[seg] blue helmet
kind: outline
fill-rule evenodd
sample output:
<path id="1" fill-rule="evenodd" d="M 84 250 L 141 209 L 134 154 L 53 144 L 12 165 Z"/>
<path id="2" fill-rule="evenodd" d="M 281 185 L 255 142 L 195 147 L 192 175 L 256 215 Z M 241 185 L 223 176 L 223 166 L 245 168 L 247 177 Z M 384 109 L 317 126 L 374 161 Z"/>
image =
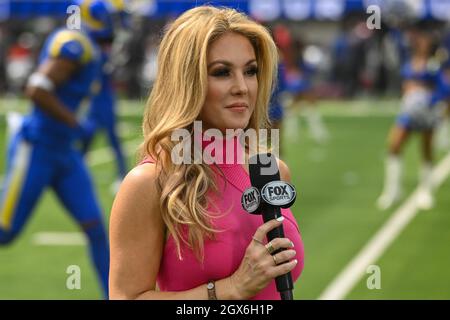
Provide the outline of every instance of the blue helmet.
<path id="1" fill-rule="evenodd" d="M 125 0 L 74 0 L 75 4 L 80 7 L 82 29 L 95 39 L 98 40 L 113 40 L 115 33 L 119 29 L 128 27 L 128 16 L 125 10 Z"/>

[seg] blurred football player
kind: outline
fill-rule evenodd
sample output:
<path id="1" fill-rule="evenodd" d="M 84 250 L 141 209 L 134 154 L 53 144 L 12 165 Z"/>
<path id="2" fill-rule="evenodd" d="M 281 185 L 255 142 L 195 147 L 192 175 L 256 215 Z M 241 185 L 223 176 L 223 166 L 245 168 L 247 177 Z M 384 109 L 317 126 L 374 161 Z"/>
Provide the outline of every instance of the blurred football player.
<path id="1" fill-rule="evenodd" d="M 286 134 L 295 140 L 298 136 L 297 118 L 292 109 L 295 107 L 300 106 L 305 117 L 311 137 L 318 143 L 324 143 L 328 138 L 328 132 L 317 110 L 317 98 L 312 89 L 312 83 L 311 78 L 313 70 L 309 64 L 305 63 L 302 55 L 304 46 L 300 39 L 294 40 L 288 28 L 280 24 L 274 28 L 274 38 L 280 52 L 281 62 L 279 67 L 278 86 L 269 109 L 269 115 L 274 127 L 280 129 L 284 115 L 284 107 L 290 115 L 287 117 Z"/>
<path id="2" fill-rule="evenodd" d="M 125 27 L 129 26 L 128 17 L 123 9 L 123 3 L 116 3 L 116 9 L 119 15 L 115 18 L 120 20 L 121 37 L 115 37 L 113 46 L 113 39 L 103 41 L 100 45 L 101 50 L 102 70 L 101 83 L 99 93 L 92 98 L 85 124 L 90 128 L 89 132 L 84 136 L 82 146 L 82 152 L 86 154 L 91 145 L 94 137 L 98 130 L 105 130 L 110 144 L 114 152 L 117 165 L 118 174 L 118 178 L 111 187 L 114 194 L 117 192 L 120 183 L 126 174 L 127 170 L 125 159 L 116 129 L 116 95 L 113 87 L 112 76 L 114 70 L 119 60 L 123 59 L 123 52 L 121 52 L 128 37 L 128 33 L 125 32 Z"/>
<path id="3" fill-rule="evenodd" d="M 438 150 L 448 150 L 450 146 L 450 59 L 447 54 L 447 60 L 443 62 L 439 75 L 436 96 L 436 103 L 440 103 L 440 105 L 442 112 L 441 116 L 441 120 L 436 132 L 436 141 L 435 145 Z"/>
<path id="4" fill-rule="evenodd" d="M 0 199 L 0 244 L 4 245 L 10 243 L 19 235 L 46 187 L 52 188 L 63 205 L 70 213 L 87 236 L 91 255 L 105 296 L 108 292 L 109 248 L 102 211 L 96 198 L 92 181 L 80 153 L 76 148 L 76 142 L 88 135 L 91 130 L 77 115 L 83 100 L 89 98 L 95 91 L 101 76 L 101 61 L 100 44 L 110 42 L 114 35 L 116 7 L 113 3 L 105 0 L 81 0 L 76 2 L 81 11 L 81 30 L 63 28 L 56 31 L 48 37 L 41 52 L 37 70 L 30 76 L 26 88 L 26 94 L 32 102 L 32 111 L 25 118 L 12 138 L 8 147 L 6 180 Z"/>
<path id="5" fill-rule="evenodd" d="M 385 178 L 383 191 L 377 202 L 378 207 L 383 210 L 388 209 L 401 198 L 401 175 L 402 171 L 401 150 L 411 133 L 418 132 L 422 137 L 422 152 L 423 163 L 420 172 L 420 191 L 417 198 L 419 209 L 430 209 L 433 205 L 432 185 L 431 176 L 433 155 L 432 144 L 433 132 L 439 120 L 439 110 L 435 107 L 434 98 L 439 68 L 439 64 L 433 59 L 434 47 L 434 39 L 428 31 L 418 28 L 413 30 L 411 34 L 412 54 L 402 67 L 401 74 L 403 79 L 402 88 L 403 92 L 402 96 L 400 113 L 395 124 L 391 130 L 389 138 L 389 153 L 385 163 Z"/>

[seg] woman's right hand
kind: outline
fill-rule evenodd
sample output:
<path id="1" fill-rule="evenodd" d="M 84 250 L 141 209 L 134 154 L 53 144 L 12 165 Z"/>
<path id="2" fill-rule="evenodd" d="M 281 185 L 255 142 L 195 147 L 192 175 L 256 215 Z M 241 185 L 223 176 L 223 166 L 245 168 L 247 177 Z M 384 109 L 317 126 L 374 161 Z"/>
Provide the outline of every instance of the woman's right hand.
<path id="1" fill-rule="evenodd" d="M 293 244 L 288 238 L 277 238 L 270 241 L 275 252 L 280 249 L 287 249 L 272 256 L 263 242 L 268 232 L 282 224 L 282 222 L 274 219 L 267 222 L 260 226 L 255 233 L 253 238 L 247 248 L 243 259 L 239 267 L 230 277 L 230 281 L 232 286 L 236 291 L 238 297 L 245 300 L 251 298 L 257 294 L 268 285 L 270 281 L 281 275 L 288 273 L 296 266 L 297 260 L 290 260 L 295 257 L 296 253 L 293 249 Z"/>

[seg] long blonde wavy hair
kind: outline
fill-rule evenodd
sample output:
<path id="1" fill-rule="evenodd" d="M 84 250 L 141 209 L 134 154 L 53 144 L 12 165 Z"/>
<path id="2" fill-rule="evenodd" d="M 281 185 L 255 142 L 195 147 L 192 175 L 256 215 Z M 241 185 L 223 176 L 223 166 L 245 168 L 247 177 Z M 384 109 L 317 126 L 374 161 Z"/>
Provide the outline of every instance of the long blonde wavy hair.
<path id="1" fill-rule="evenodd" d="M 256 130 L 268 127 L 268 106 L 277 76 L 278 55 L 275 43 L 267 29 L 236 10 L 228 8 L 218 8 L 210 6 L 200 6 L 187 11 L 174 21 L 166 31 L 159 47 L 157 76 L 146 105 L 143 122 L 144 141 L 140 149 L 140 159 L 151 156 L 159 167 L 158 188 L 160 195 L 160 211 L 167 230 L 176 243 L 178 255 L 181 259 L 181 243 L 188 245 L 199 259 L 203 259 L 204 245 L 204 236 L 212 239 L 217 231 L 213 227 L 208 208 L 207 193 L 212 190 L 217 191 L 213 169 L 206 164 L 187 164 L 175 165 L 171 160 L 171 151 L 179 141 L 170 141 L 173 131 L 182 128 L 187 129 L 192 133 L 193 123 L 198 117 L 203 106 L 207 92 L 207 52 L 212 43 L 225 33 L 232 32 L 245 36 L 251 43 L 255 51 L 259 71 L 257 75 L 258 87 L 256 106 L 246 129 L 251 128 Z M 183 233 L 185 227 L 187 231 L 187 240 Z"/>

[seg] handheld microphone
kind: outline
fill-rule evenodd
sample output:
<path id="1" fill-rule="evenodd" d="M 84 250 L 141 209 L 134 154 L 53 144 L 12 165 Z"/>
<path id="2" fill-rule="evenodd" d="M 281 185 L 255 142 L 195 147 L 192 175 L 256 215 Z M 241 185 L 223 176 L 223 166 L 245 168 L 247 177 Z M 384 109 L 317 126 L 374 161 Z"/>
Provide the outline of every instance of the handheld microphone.
<path id="1" fill-rule="evenodd" d="M 264 154 L 257 154 L 249 159 L 249 173 L 252 186 L 243 193 L 241 201 L 244 210 L 252 214 L 261 214 L 264 222 L 281 217 L 281 212 L 280 208 L 288 208 L 295 202 L 296 196 L 295 188 L 290 184 L 280 180 L 280 175 L 275 156 L 269 153 Z M 293 283 L 291 273 L 289 272 L 276 278 L 276 286 L 282 300 L 293 300 Z M 284 230 L 282 225 L 268 232 L 267 239 L 270 241 L 276 238 L 284 238 Z M 273 255 L 286 249 L 280 249 L 272 253 Z"/>

